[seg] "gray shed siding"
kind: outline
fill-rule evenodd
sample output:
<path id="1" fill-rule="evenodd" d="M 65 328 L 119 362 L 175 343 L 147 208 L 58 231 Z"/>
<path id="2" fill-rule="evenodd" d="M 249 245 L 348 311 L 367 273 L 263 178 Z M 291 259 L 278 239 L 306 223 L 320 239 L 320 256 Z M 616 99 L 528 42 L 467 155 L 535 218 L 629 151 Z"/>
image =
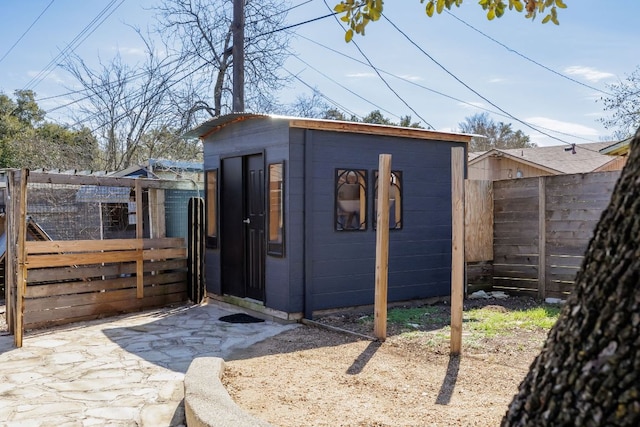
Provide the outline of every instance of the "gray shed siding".
<path id="1" fill-rule="evenodd" d="M 204 170 L 220 169 L 221 159 L 260 153 L 264 153 L 265 167 L 265 174 L 269 163 L 284 161 L 286 166 L 285 177 L 289 176 L 290 172 L 289 149 L 289 129 L 286 122 L 267 120 L 248 120 L 240 125 L 236 124 L 224 127 L 215 134 L 215 139 L 205 139 L 204 148 Z M 267 255 L 265 262 L 265 280 L 266 286 L 265 305 L 270 308 L 287 312 L 295 312 L 290 306 L 288 277 L 290 260 L 288 256 L 281 258 L 272 257 Z M 206 248 L 205 260 L 206 287 L 208 292 L 221 294 L 221 276 L 220 251 L 225 242 L 222 235 L 217 249 Z M 287 208 L 289 187 L 288 178 L 285 178 L 285 222 L 289 221 Z M 286 231 L 285 251 L 287 251 L 291 234 L 288 230 L 288 223 L 284 226 Z"/>
<path id="2" fill-rule="evenodd" d="M 389 302 L 446 295 L 450 294 L 451 254 L 451 172 L 450 160 L 451 147 L 461 145 L 457 143 L 320 131 L 308 131 L 306 164 L 307 174 L 306 272 L 307 300 L 306 315 L 315 310 L 372 304 L 374 300 L 375 256 L 375 232 L 372 226 L 373 172 L 378 169 L 379 153 L 392 154 L 392 169 L 402 171 L 403 185 L 403 229 L 390 231 L 389 266 Z M 338 232 L 334 230 L 334 185 L 336 168 L 366 169 L 368 173 L 367 231 Z"/>
<path id="3" fill-rule="evenodd" d="M 286 119 L 274 119 L 262 117 L 239 121 L 222 126 L 204 140 L 204 170 L 219 169 L 224 158 L 264 153 L 265 173 L 270 163 L 285 161 L 284 194 L 284 257 L 265 256 L 265 307 L 289 313 L 302 313 L 311 318 L 314 311 L 372 304 L 374 299 L 376 233 L 373 227 L 373 172 L 378 169 L 379 153 L 392 154 L 392 170 L 402 171 L 402 230 L 390 230 L 388 298 L 390 302 L 449 295 L 451 271 L 451 148 L 465 143 L 423 139 L 379 134 L 358 133 L 368 129 L 359 128 L 352 133 L 348 124 L 341 131 L 301 128 Z M 363 169 L 367 171 L 367 231 L 336 231 L 334 227 L 335 169 Z M 220 237 L 218 249 L 206 249 L 205 268 L 207 290 L 218 295 L 222 294 L 220 256 L 225 236 Z"/>

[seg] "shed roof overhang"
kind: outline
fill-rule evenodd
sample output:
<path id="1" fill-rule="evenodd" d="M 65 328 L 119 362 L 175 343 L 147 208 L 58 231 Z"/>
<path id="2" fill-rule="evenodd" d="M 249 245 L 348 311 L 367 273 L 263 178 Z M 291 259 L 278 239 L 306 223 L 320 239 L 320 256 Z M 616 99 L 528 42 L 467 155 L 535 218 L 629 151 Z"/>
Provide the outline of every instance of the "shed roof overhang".
<path id="1" fill-rule="evenodd" d="M 232 113 L 222 116 L 215 117 L 184 134 L 184 138 L 196 138 L 204 139 L 210 135 L 231 124 L 251 119 L 260 119 L 283 120 L 288 121 L 290 127 L 338 132 L 359 133 L 400 137 L 433 140 L 467 143 L 476 135 L 459 133 L 442 132 L 423 129 L 345 121 L 305 118 L 249 113 Z"/>

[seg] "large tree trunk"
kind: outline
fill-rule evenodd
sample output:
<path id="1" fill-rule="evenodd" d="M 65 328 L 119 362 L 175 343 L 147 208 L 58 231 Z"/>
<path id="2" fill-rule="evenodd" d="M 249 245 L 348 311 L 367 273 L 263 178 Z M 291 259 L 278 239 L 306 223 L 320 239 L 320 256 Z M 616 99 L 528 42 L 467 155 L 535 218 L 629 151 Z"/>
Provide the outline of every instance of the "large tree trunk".
<path id="1" fill-rule="evenodd" d="M 587 250 L 582 266 L 576 278 L 576 287 L 568 299 L 540 354 L 533 363 L 528 374 L 522 383 L 502 422 L 502 426 L 640 426 L 640 172 L 640 128 L 632 141 L 630 156 L 615 189 L 609 206 L 602 216 Z"/>

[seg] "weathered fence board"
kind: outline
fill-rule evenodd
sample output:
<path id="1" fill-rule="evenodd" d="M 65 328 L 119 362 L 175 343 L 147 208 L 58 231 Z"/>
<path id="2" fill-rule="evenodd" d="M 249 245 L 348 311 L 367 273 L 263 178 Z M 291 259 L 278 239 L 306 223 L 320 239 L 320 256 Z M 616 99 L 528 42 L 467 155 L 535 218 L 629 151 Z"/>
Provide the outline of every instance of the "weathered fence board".
<path id="1" fill-rule="evenodd" d="M 121 264 L 113 264 L 67 267 L 32 269 L 29 270 L 28 283 L 39 282 L 65 282 L 63 286 L 67 284 L 66 282 L 80 279 L 108 277 L 120 276 L 124 274 L 132 274 L 136 273 L 136 265 L 133 263 L 123 263 Z M 149 261 L 144 263 L 144 272 L 184 269 L 187 267 L 185 259 L 173 259 L 171 260 L 161 260 Z"/>
<path id="2" fill-rule="evenodd" d="M 184 239 L 118 239 L 98 242 L 94 241 L 30 242 L 25 245 L 27 250 L 27 285 L 25 295 L 25 329 L 68 323 L 82 319 L 97 318 L 149 307 L 160 301 L 182 302 L 187 299 L 187 278 L 186 251 Z M 51 254 L 52 251 L 72 251 L 71 253 Z M 104 264 L 87 268 L 83 265 Z M 79 267 L 70 267 L 70 263 L 74 263 Z M 155 247 L 162 249 L 141 249 Z M 138 280 L 142 273 L 142 281 Z M 151 261 L 161 259 L 166 261 Z"/>
<path id="3" fill-rule="evenodd" d="M 494 183 L 494 211 L 496 215 L 494 219 L 494 286 L 499 289 L 506 287 L 530 288 L 532 285 L 529 281 L 532 275 L 537 277 L 538 259 L 537 261 L 538 243 L 537 235 L 531 231 L 537 229 L 539 220 L 538 209 L 538 187 L 537 180 L 516 180 L 514 181 L 498 181 Z"/>
<path id="4" fill-rule="evenodd" d="M 608 204 L 620 171 L 552 176 L 500 181 L 494 182 L 494 287 L 529 294 L 534 290 L 541 297 L 566 297 L 573 287 L 573 283 L 594 230 Z"/>
<path id="5" fill-rule="evenodd" d="M 472 262 L 489 261 L 493 259 L 493 186 L 491 181 L 473 181 L 467 180 L 465 183 L 465 258 L 466 262 Z"/>
<path id="6" fill-rule="evenodd" d="M 126 297 L 120 300 L 107 303 L 99 302 L 95 304 L 74 307 L 69 309 L 49 310 L 25 313 L 28 323 L 28 328 L 37 328 L 94 319 L 116 314 L 139 311 L 145 309 L 177 303 L 185 301 L 185 296 L 183 293 L 167 294 L 162 293 L 141 299 L 136 299 L 136 290 L 134 287 Z M 61 320 L 61 314 L 55 311 L 64 311 L 64 320 Z M 97 316 L 96 312 L 104 313 Z"/>

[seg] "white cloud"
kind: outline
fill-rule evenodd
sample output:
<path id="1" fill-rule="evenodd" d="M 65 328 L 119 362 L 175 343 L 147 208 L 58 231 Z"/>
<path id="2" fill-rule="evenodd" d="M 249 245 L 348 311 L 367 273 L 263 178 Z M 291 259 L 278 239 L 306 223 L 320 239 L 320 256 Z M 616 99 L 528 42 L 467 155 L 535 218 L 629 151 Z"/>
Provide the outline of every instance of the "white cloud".
<path id="1" fill-rule="evenodd" d="M 554 140 L 546 136 L 541 134 L 534 133 L 529 135 L 530 137 L 530 142 L 535 144 L 536 146 L 540 147 L 549 146 L 562 145 L 562 143 L 556 140 Z"/>
<path id="2" fill-rule="evenodd" d="M 399 75 L 399 77 L 405 80 L 412 81 L 420 81 L 424 80 L 422 77 L 413 75 Z"/>
<path id="3" fill-rule="evenodd" d="M 471 110 L 482 109 L 486 108 L 484 104 L 480 102 L 474 102 L 470 101 L 468 102 L 462 103 L 458 103 L 457 105 L 465 109 Z"/>
<path id="4" fill-rule="evenodd" d="M 369 78 L 376 77 L 378 76 L 374 73 L 353 73 L 351 74 L 347 74 L 347 77 L 354 78 Z"/>
<path id="5" fill-rule="evenodd" d="M 524 120 L 526 122 L 544 129 L 542 130 L 550 130 L 580 136 L 592 138 L 597 138 L 599 134 L 596 129 L 576 123 L 566 122 L 544 117 L 531 117 Z"/>
<path id="6" fill-rule="evenodd" d="M 615 75 L 611 73 L 600 71 L 590 67 L 576 66 L 570 66 L 563 71 L 570 75 L 580 76 L 587 80 L 591 82 L 598 82 L 601 80 L 613 77 L 615 77 Z"/>
<path id="7" fill-rule="evenodd" d="M 501 78 L 494 78 L 489 80 L 489 83 L 501 83 L 505 81 L 505 79 Z"/>

